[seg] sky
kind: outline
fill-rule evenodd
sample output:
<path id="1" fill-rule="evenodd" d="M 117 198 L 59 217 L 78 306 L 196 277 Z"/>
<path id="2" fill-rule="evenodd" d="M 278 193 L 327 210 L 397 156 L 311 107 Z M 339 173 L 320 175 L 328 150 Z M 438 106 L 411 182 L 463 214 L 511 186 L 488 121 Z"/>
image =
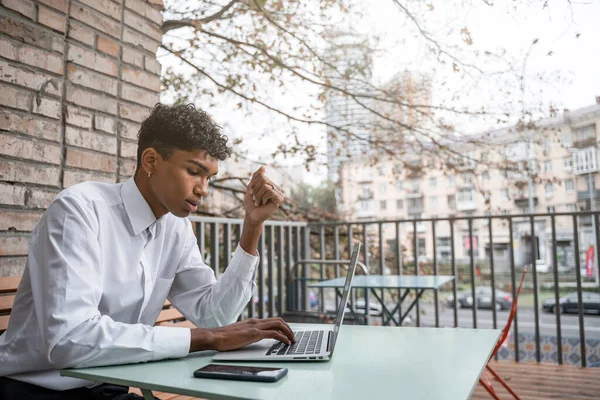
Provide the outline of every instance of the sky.
<path id="1" fill-rule="evenodd" d="M 496 1 L 494 7 L 489 7 L 480 0 L 431 0 L 427 2 L 410 2 L 411 10 L 428 22 L 421 27 L 433 38 L 457 47 L 453 50 L 462 62 L 480 64 L 487 72 L 507 68 L 506 60 L 515 60 L 510 66 L 527 77 L 523 108 L 535 108 L 546 112 L 550 103 L 558 110 L 565 108 L 575 109 L 593 104 L 596 96 L 600 96 L 600 1 L 589 1 L 569 4 L 568 0 L 552 0 L 549 7 L 542 8 L 539 0 Z M 426 41 L 417 32 L 413 23 L 403 18 L 392 0 L 356 1 L 362 16 L 349 18 L 346 22 L 348 29 L 373 38 L 373 45 L 376 49 L 373 60 L 373 80 L 377 85 L 386 82 L 396 73 L 403 70 L 420 71 L 432 75 L 433 103 L 452 104 L 472 109 L 484 106 L 491 110 L 514 109 L 522 96 L 513 91 L 507 96 L 506 89 L 519 83 L 490 76 L 482 76 L 468 67 L 461 66 L 457 74 L 450 63 L 441 64 L 431 56 Z M 273 161 L 271 154 L 278 144 L 285 142 L 289 125 L 267 112 L 261 111 L 250 117 L 222 103 L 209 111 L 217 121 L 221 121 L 230 137 L 244 137 L 243 146 L 249 158 L 267 163 Z M 271 98 L 274 103 L 288 105 L 308 103 L 315 90 L 310 87 L 299 85 L 282 95 L 273 89 Z M 326 142 L 324 126 L 303 126 L 299 132 L 302 138 L 316 145 L 322 155 L 320 161 L 325 162 Z M 461 131 L 472 133 L 498 128 L 489 119 L 471 120 L 452 120 Z M 311 184 L 319 184 L 326 176 L 326 167 L 319 167 L 304 175 L 304 179 Z M 486 63 L 472 57 L 475 51 L 502 54 L 498 59 L 488 57 Z M 298 159 L 278 160 L 282 164 L 290 165 L 301 163 Z M 472 45 L 466 45 L 466 30 L 472 41 Z"/>

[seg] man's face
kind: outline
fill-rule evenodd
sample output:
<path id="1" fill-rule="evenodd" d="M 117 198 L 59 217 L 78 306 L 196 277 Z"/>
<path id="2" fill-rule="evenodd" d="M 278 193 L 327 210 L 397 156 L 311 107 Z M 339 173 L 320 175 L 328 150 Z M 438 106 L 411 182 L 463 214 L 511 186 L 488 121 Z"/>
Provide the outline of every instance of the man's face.
<path id="1" fill-rule="evenodd" d="M 218 171 L 218 160 L 203 150 L 186 151 L 180 150 L 174 150 L 168 159 L 163 159 L 159 154 L 157 158 L 155 171 L 149 180 L 151 189 L 156 199 L 164 209 L 178 217 L 183 218 L 196 211 L 202 198 L 208 195 L 208 187 L 209 181 Z"/>

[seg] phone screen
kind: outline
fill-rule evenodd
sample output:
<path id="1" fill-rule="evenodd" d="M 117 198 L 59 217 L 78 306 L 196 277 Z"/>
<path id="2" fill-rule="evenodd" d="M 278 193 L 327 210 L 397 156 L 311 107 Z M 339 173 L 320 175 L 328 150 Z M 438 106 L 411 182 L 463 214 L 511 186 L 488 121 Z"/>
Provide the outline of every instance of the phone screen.
<path id="1" fill-rule="evenodd" d="M 204 367 L 199 369 L 199 371 L 208 372 L 214 372 L 225 373 L 251 375 L 275 375 L 282 369 L 280 368 L 261 367 L 243 366 L 222 365 L 216 364 L 209 364 Z"/>
<path id="2" fill-rule="evenodd" d="M 255 380 L 265 381 L 275 381 L 286 375 L 288 369 L 284 368 L 261 367 L 247 366 L 221 365 L 220 364 L 209 364 L 197 370 L 193 373 L 197 377 L 215 378 L 228 379 Z"/>

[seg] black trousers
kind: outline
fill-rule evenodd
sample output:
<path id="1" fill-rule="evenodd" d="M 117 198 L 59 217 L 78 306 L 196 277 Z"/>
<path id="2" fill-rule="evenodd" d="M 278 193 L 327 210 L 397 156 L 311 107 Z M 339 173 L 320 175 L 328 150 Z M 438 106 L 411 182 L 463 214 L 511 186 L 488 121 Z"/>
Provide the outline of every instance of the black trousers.
<path id="1" fill-rule="evenodd" d="M 57 391 L 30 384 L 5 377 L 0 377 L 0 399 L 3 400 L 138 400 L 144 398 L 134 393 L 128 393 L 128 387 L 109 384 L 103 384 L 90 388 L 79 388 L 62 391 Z"/>

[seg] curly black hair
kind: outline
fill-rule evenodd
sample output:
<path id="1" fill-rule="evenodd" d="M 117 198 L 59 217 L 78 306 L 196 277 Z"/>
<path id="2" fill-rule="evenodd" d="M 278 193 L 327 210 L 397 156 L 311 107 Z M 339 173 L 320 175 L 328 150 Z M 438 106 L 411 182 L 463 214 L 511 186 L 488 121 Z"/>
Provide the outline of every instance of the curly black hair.
<path id="1" fill-rule="evenodd" d="M 210 155 L 222 161 L 231 156 L 232 148 L 227 146 L 227 137 L 221 133 L 222 130 L 205 111 L 198 109 L 192 104 L 185 104 L 168 106 L 159 103 L 154 108 L 151 113 L 142 123 L 138 136 L 137 163 L 136 170 L 140 168 L 142 152 L 149 148 L 154 148 L 164 159 L 168 159 L 175 149 L 187 151 L 202 149 L 207 151 Z"/>

